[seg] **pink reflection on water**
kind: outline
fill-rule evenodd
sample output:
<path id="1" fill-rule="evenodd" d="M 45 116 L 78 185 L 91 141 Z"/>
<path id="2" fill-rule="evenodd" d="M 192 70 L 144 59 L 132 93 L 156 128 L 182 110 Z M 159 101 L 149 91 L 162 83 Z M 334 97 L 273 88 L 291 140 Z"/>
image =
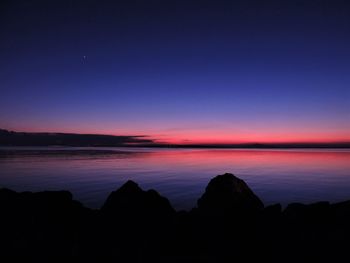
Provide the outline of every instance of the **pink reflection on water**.
<path id="1" fill-rule="evenodd" d="M 176 151 L 157 151 L 141 157 L 141 161 L 143 165 L 150 166 L 168 168 L 175 168 L 180 166 L 195 165 L 201 167 L 210 169 L 217 168 L 221 170 L 226 167 L 236 166 L 238 168 L 245 167 L 256 168 L 260 167 L 265 168 L 269 167 L 290 169 L 295 170 L 304 169 L 333 170 L 331 169 L 342 170 L 346 170 L 350 171 L 350 152 L 346 151 L 314 150 L 178 150 Z"/>
<path id="2" fill-rule="evenodd" d="M 113 154 L 109 153 L 73 154 L 68 152 L 61 154 L 40 154 L 15 155 L 5 158 L 0 158 L 0 166 L 1 170 L 0 179 L 2 187 L 8 187 L 19 191 L 28 190 L 36 191 L 45 190 L 66 189 L 72 191 L 77 200 L 81 200 L 86 204 L 93 207 L 99 207 L 103 202 L 109 193 L 117 188 L 127 180 L 131 179 L 137 182 L 145 189 L 154 188 L 167 197 L 178 208 L 189 208 L 193 207 L 209 181 L 213 176 L 227 172 L 233 173 L 245 180 L 254 191 L 268 204 L 278 202 L 287 203 L 295 201 L 308 202 L 323 200 L 338 201 L 350 199 L 350 151 L 344 150 L 288 150 L 192 149 L 125 149 L 130 152 Z"/>

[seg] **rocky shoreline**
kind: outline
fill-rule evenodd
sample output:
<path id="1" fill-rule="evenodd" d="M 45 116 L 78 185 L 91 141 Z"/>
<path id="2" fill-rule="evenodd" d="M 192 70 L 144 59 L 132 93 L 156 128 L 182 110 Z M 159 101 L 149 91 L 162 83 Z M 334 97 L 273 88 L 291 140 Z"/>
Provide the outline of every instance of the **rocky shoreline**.
<path id="1" fill-rule="evenodd" d="M 198 205 L 190 211 L 175 211 L 167 199 L 154 190 L 143 191 L 134 181 L 129 181 L 117 190 L 110 194 L 101 209 L 96 210 L 87 208 L 73 198 L 71 193 L 66 191 L 39 192 L 35 193 L 27 192 L 20 193 L 7 189 L 0 189 L 0 225 L 1 229 L 0 242 L 1 257 L 5 259 L 41 262 L 71 261 L 80 262 L 247 262 L 255 260 L 271 262 L 338 262 L 347 261 L 350 236 L 350 201 L 332 204 L 328 202 L 320 202 L 307 205 L 299 203 L 289 204 L 283 211 L 280 204 L 265 207 L 261 201 L 243 181 L 231 174 L 224 174 L 215 177 L 209 183 L 204 193 L 198 200 Z"/>

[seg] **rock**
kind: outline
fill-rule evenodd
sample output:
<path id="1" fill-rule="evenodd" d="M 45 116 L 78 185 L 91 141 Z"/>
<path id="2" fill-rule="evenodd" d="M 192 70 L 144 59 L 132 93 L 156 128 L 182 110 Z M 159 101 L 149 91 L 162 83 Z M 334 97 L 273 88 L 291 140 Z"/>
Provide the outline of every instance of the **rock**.
<path id="1" fill-rule="evenodd" d="M 0 207 L 7 206 L 5 207 L 12 206 L 14 201 L 15 201 L 18 196 L 16 192 L 12 190 L 6 188 L 2 188 L 1 190 L 0 188 Z"/>
<path id="2" fill-rule="evenodd" d="M 280 204 L 269 206 L 263 209 L 263 204 L 243 181 L 230 174 L 224 174 L 216 177 L 210 181 L 203 196 L 198 200 L 198 207 L 188 212 L 182 211 L 175 213 L 168 200 L 154 190 L 144 191 L 136 183 L 129 181 L 109 196 L 101 210 L 86 209 L 78 202 L 73 200 L 71 194 L 65 191 L 32 193 L 28 192 L 19 193 L 6 189 L 0 189 L 0 245 L 3 258 L 23 260 L 22 256 L 31 261 L 40 262 L 50 261 L 53 256 L 59 261 L 70 260 L 94 262 L 228 262 L 258 259 L 277 263 L 288 254 L 287 262 L 303 261 L 332 262 L 339 262 L 348 256 L 348 238 L 350 234 L 350 201 L 333 204 L 321 202 L 306 205 L 298 203 L 290 204 L 282 213 Z"/>
<path id="3" fill-rule="evenodd" d="M 48 261 L 54 254 L 56 258 L 64 257 L 62 258 L 71 257 L 74 253 L 73 249 L 81 232 L 85 221 L 89 219 L 89 209 L 84 207 L 78 202 L 73 200 L 71 192 L 65 191 L 49 191 L 33 193 L 29 192 L 18 193 L 7 189 L 0 189 L 0 210 L 1 214 L 0 221 L 2 237 L 0 240 L 0 245 L 7 254 L 16 259 L 17 256 L 24 255 L 31 261 L 39 262 L 44 258 Z"/>
<path id="4" fill-rule="evenodd" d="M 299 203 L 293 203 L 289 204 L 285 210 L 283 212 L 284 216 L 293 220 L 297 220 L 295 219 L 306 221 L 313 223 L 314 223 L 323 219 L 329 216 L 330 214 L 330 206 L 329 202 L 318 202 L 311 204 L 307 205 Z"/>
<path id="5" fill-rule="evenodd" d="M 2 188 L 1 190 L 0 188 L 0 202 L 6 202 L 10 199 L 14 197 L 16 194 L 16 192 L 12 190 L 6 188 Z"/>
<path id="6" fill-rule="evenodd" d="M 271 205 L 264 208 L 264 213 L 271 215 L 277 215 L 281 214 L 282 210 L 282 208 L 281 204 L 277 203 L 278 204 Z"/>
<path id="7" fill-rule="evenodd" d="M 264 208 L 262 201 L 257 197 L 244 181 L 234 176 L 233 174 L 225 173 L 225 174 L 217 176 L 211 180 L 206 188 L 205 192 L 202 196 L 198 201 L 198 207 L 199 211 L 212 214 L 216 214 L 220 215 L 235 212 L 249 212 L 258 211 Z"/>
<path id="8" fill-rule="evenodd" d="M 288 218 L 294 220 L 300 217 L 305 215 L 307 209 L 307 205 L 300 203 L 289 203 L 283 212 L 283 215 Z"/>
<path id="9" fill-rule="evenodd" d="M 70 211 L 72 207 L 83 207 L 80 203 L 72 199 L 72 194 L 67 191 L 47 191 L 34 193 L 30 192 L 26 192 L 18 193 L 14 191 L 6 189 L 0 189 L 0 208 L 4 208 L 6 207 L 15 211 L 18 210 L 18 212 L 22 211 L 26 211 L 26 214 L 31 213 L 44 213 L 50 211 L 59 213 L 62 211 Z"/>
<path id="10" fill-rule="evenodd" d="M 73 202 L 72 195 L 69 191 L 44 191 L 42 192 L 32 193 L 31 196 L 30 201 L 32 202 L 33 206 L 39 209 L 45 209 L 49 210 L 56 209 L 54 210 L 61 209 L 69 209 Z"/>
<path id="11" fill-rule="evenodd" d="M 345 201 L 333 204 L 331 206 L 332 211 L 333 211 L 338 218 L 343 218 L 347 220 L 349 220 L 350 218 L 350 199 L 349 201 Z"/>
<path id="12" fill-rule="evenodd" d="M 282 214 L 282 207 L 280 203 L 272 205 L 266 207 L 262 210 L 261 217 L 262 215 L 262 220 L 269 222 L 273 222 L 280 219 L 280 218 Z"/>
<path id="13" fill-rule="evenodd" d="M 136 216 L 157 216 L 155 215 L 163 216 L 172 215 L 175 211 L 170 204 L 167 198 L 164 197 L 154 190 L 150 190 L 146 191 L 143 190 L 134 182 L 130 180 L 117 190 L 111 193 L 102 207 L 100 212 L 111 215 L 116 215 L 125 217 Z"/>
<path id="14" fill-rule="evenodd" d="M 175 211 L 172 207 L 167 199 L 154 190 L 143 191 L 134 181 L 128 181 L 117 190 L 111 193 L 100 210 L 100 227 L 98 234 L 99 244 L 105 256 L 112 261 L 129 262 L 154 262 L 150 260 L 148 261 L 139 260 L 138 251 L 143 250 L 143 253 L 147 253 L 147 257 L 153 257 L 159 254 L 163 250 L 169 235 L 172 230 L 171 224 L 175 216 Z"/>
<path id="15" fill-rule="evenodd" d="M 323 218 L 329 215 L 331 210 L 330 207 L 330 203 L 326 201 L 322 201 L 320 202 L 313 203 L 309 205 L 308 206 L 308 212 L 310 217 L 317 218 Z"/>

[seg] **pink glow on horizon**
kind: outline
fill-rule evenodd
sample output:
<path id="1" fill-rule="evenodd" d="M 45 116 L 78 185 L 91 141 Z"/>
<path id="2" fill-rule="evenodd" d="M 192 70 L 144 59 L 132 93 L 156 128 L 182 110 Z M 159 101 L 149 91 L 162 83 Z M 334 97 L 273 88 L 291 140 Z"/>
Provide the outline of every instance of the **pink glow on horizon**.
<path id="1" fill-rule="evenodd" d="M 309 133 L 301 134 L 265 134 L 261 133 L 249 134 L 226 134 L 214 133 L 212 134 L 201 134 L 194 136 L 179 135 L 172 137 L 167 137 L 164 141 L 168 143 L 179 144 L 218 144 L 261 143 L 324 143 L 345 142 L 350 142 L 350 137 L 345 135 L 333 134 L 313 134 Z"/>
<path id="2" fill-rule="evenodd" d="M 144 131 L 136 129 L 98 129 L 99 125 L 93 126 L 75 125 L 74 128 L 55 128 L 55 127 L 44 129 L 37 127 L 28 128 L 20 127 L 13 128 L 9 127 L 7 129 L 20 132 L 44 132 L 67 133 L 92 134 L 119 135 L 145 136 L 156 141 L 156 142 L 174 144 L 229 144 L 252 143 L 325 143 L 350 142 L 350 131 L 326 131 L 324 132 L 314 131 L 310 129 L 287 129 L 276 131 L 272 128 L 268 129 L 262 129 L 252 132 L 252 129 L 244 132 L 242 131 L 219 130 L 209 129 L 204 130 L 198 129 L 189 129 L 159 132 L 154 132 L 154 130 L 146 129 Z"/>

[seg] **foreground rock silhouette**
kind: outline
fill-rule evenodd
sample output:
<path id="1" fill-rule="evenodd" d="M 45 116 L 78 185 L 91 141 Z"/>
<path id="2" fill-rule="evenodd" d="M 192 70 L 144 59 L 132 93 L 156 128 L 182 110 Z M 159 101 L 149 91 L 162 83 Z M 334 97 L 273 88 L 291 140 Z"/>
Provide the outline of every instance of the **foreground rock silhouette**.
<path id="1" fill-rule="evenodd" d="M 347 262 L 350 231 L 350 201 L 333 204 L 326 202 L 320 202 L 308 205 L 296 203 L 290 204 L 283 210 L 280 204 L 265 207 L 261 201 L 251 190 L 245 182 L 231 174 L 224 174 L 213 178 L 209 183 L 203 195 L 198 199 L 198 206 L 190 211 L 175 211 L 167 199 L 153 190 L 143 191 L 134 181 L 129 181 L 117 190 L 110 194 L 102 208 L 98 210 L 89 209 L 73 199 L 71 194 L 66 191 L 32 193 L 28 192 L 18 193 L 8 189 L 0 189 L 0 255 L 4 262 L 19 260 L 39 262 L 61 262 L 65 261 L 82 262 L 247 262 L 255 260 L 273 262 Z"/>
<path id="2" fill-rule="evenodd" d="M 264 206 L 260 199 L 256 196 L 243 180 L 240 179 L 231 174 L 227 173 L 225 174 L 217 176 L 210 181 L 203 196 L 198 200 L 198 209 L 204 212 L 220 216 L 224 214 L 228 214 L 236 212 L 242 213 L 260 210 L 264 208 Z"/>
<path id="3" fill-rule="evenodd" d="M 101 212 L 106 214 L 119 216 L 122 215 L 127 217 L 136 216 L 149 216 L 153 215 L 164 216 L 168 216 L 174 213 L 175 211 L 170 204 L 170 202 L 166 198 L 159 195 L 159 193 L 154 190 L 143 191 L 135 182 L 129 180 L 121 187 L 118 190 L 111 193 L 102 207 Z"/>

